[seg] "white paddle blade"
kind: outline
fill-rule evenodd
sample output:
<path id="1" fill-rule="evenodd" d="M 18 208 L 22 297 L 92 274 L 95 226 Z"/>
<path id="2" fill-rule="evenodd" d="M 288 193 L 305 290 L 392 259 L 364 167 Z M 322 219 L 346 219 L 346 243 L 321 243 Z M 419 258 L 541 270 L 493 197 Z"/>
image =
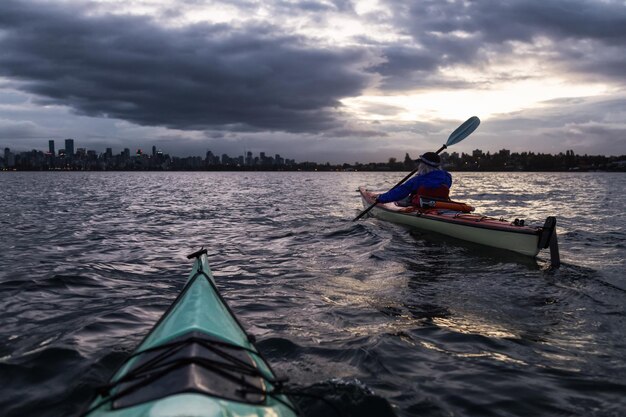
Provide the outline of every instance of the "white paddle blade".
<path id="1" fill-rule="evenodd" d="M 472 116 L 455 130 L 449 137 L 446 143 L 446 146 L 450 146 L 455 144 L 461 141 L 471 134 L 478 127 L 480 123 L 480 119 L 476 116 Z"/>

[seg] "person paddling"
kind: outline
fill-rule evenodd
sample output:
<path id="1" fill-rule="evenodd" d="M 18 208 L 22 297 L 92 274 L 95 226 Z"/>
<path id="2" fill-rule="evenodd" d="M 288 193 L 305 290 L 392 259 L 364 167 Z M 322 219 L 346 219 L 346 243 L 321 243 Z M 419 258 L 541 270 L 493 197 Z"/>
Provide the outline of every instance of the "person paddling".
<path id="1" fill-rule="evenodd" d="M 420 156 L 417 162 L 419 163 L 417 175 L 412 178 L 401 185 L 385 193 L 378 195 L 376 199 L 376 203 L 387 203 L 396 201 L 398 205 L 405 206 L 420 206 L 420 197 L 427 197 L 445 200 L 449 200 L 449 191 L 452 184 L 452 178 L 450 173 L 440 168 L 441 162 L 439 155 L 433 152 L 428 152 Z"/>

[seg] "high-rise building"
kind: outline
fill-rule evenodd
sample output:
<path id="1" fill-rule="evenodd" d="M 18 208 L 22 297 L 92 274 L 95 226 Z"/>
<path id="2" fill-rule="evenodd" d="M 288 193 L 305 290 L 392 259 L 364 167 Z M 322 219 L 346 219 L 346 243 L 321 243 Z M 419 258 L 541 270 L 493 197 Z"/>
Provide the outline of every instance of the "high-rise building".
<path id="1" fill-rule="evenodd" d="M 214 165 L 219 164 L 219 157 L 215 156 L 210 150 L 206 152 L 205 164 L 208 165 Z"/>
<path id="2" fill-rule="evenodd" d="M 152 157 L 155 157 L 157 152 L 156 146 L 154 144 L 152 147 Z"/>
<path id="3" fill-rule="evenodd" d="M 4 151 L 4 164 L 7 168 L 11 168 L 14 167 L 15 163 L 15 159 L 14 154 L 10 152 L 10 148 L 5 148 Z"/>
<path id="4" fill-rule="evenodd" d="M 70 157 L 70 158 L 74 156 L 74 139 L 65 139 L 65 152 L 66 156 Z"/>
<path id="5" fill-rule="evenodd" d="M 49 153 L 51 156 L 55 156 L 55 145 L 54 140 L 49 140 Z"/>
<path id="6" fill-rule="evenodd" d="M 105 158 L 107 159 L 111 159 L 113 155 L 112 152 L 112 148 L 108 147 L 110 148 L 106 148 L 105 154 Z"/>

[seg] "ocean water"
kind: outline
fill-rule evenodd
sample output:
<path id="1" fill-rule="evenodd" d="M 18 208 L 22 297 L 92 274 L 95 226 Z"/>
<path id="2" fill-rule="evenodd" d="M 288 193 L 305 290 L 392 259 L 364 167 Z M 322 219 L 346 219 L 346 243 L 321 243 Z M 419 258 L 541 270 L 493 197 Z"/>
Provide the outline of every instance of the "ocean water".
<path id="1" fill-rule="evenodd" d="M 180 291 L 191 266 L 185 255 L 205 246 L 220 290 L 279 374 L 290 375 L 290 385 L 333 400 L 345 415 L 382 416 L 387 403 L 397 416 L 622 416 L 626 414 L 626 216 L 626 174 L 614 173 L 454 173 L 453 198 L 473 204 L 481 213 L 541 225 L 548 215 L 557 215 L 562 265 L 557 271 L 547 268 L 548 253 L 542 251 L 537 260 L 410 229 L 371 218 L 351 222 L 362 208 L 356 187 L 385 190 L 402 178 L 405 173 L 227 172 L 86 172 L 0 172 L 0 409 L 3 416 L 74 416 L 89 402 L 95 388 L 107 382 L 113 371 L 127 357 Z M 296 399 L 305 415 L 334 415 L 313 400 Z"/>

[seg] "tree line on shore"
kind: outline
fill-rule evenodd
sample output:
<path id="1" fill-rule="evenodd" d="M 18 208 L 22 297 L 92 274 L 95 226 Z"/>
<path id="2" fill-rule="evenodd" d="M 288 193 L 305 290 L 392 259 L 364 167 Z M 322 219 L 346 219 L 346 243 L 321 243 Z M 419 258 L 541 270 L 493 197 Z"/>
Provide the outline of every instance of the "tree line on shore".
<path id="1" fill-rule="evenodd" d="M 592 155 L 576 155 L 573 150 L 568 150 L 564 153 L 555 154 L 549 154 L 530 152 L 512 153 L 508 150 L 504 149 L 496 153 L 484 152 L 477 148 L 471 154 L 454 152 L 449 154 L 445 152 L 441 154 L 442 166 L 446 169 L 452 171 L 626 171 L 626 155 L 616 156 Z M 407 169 L 413 167 L 415 163 L 407 152 L 403 162 L 399 162 L 391 157 L 386 165 L 391 169 Z"/>

